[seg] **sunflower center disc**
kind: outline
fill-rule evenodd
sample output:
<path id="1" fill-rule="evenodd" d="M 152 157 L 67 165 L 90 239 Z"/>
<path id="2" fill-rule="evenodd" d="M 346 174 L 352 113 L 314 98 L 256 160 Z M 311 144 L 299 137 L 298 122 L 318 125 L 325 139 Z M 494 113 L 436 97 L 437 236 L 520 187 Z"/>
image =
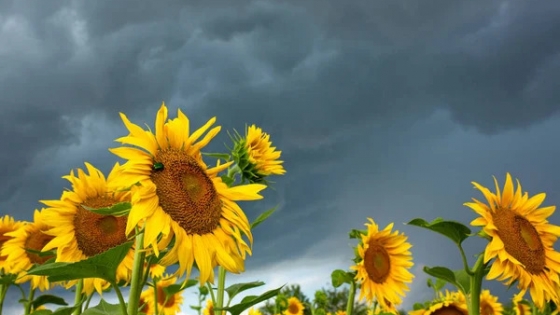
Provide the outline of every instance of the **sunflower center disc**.
<path id="1" fill-rule="evenodd" d="M 369 242 L 369 246 L 364 255 L 364 266 L 368 274 L 369 278 L 373 281 L 377 283 L 382 283 L 386 280 L 389 275 L 391 265 L 390 262 L 390 258 L 385 248 L 379 244 L 374 240 Z"/>
<path id="2" fill-rule="evenodd" d="M 497 228 L 497 233 L 504 244 L 505 250 L 511 255 L 524 265 L 526 270 L 534 275 L 545 271 L 545 256 L 544 247 L 537 231 L 533 225 L 528 220 L 508 209 L 500 209 L 492 214 L 494 223 Z"/>
<path id="3" fill-rule="evenodd" d="M 30 249 L 36 251 L 41 251 L 46 244 L 55 237 L 45 234 L 40 231 L 32 231 L 28 236 L 25 242 L 25 248 Z M 48 260 L 54 257 L 54 255 L 43 256 L 27 251 L 27 255 L 29 259 L 32 263 L 40 265 L 44 263 Z"/>
<path id="4" fill-rule="evenodd" d="M 299 312 L 299 306 L 295 303 L 290 303 L 288 306 L 288 314 L 298 314 Z"/>
<path id="5" fill-rule="evenodd" d="M 493 308 L 492 307 L 492 306 L 487 303 L 483 303 L 481 306 L 481 308 L 480 315 L 493 315 L 495 313 Z"/>
<path id="6" fill-rule="evenodd" d="M 127 219 L 126 215 L 117 217 L 110 215 L 102 215 L 86 210 L 79 205 L 74 218 L 75 234 L 78 247 L 86 256 L 90 257 L 104 252 L 114 247 L 124 243 L 127 239 L 125 234 Z M 85 206 L 98 209 L 99 208 L 109 207 L 119 202 L 111 197 L 99 196 L 101 197 L 88 198 L 84 203 Z"/>
<path id="7" fill-rule="evenodd" d="M 466 314 L 453 305 L 448 305 L 450 306 L 445 306 L 439 309 L 432 313 L 434 315 L 466 315 Z"/>
<path id="8" fill-rule="evenodd" d="M 174 295 L 166 296 L 166 294 L 162 287 L 157 286 L 157 295 L 158 303 L 159 305 L 163 305 L 165 307 L 170 307 L 174 305 L 175 301 L 175 297 Z"/>
<path id="9" fill-rule="evenodd" d="M 151 177 L 157 188 L 156 192 L 162 209 L 189 234 L 197 234 L 202 235 L 210 233 L 216 229 L 222 216 L 222 203 L 211 179 L 197 161 L 186 152 L 176 149 L 159 150 L 155 157 L 156 161 L 163 164 L 163 169 L 153 170 Z"/>

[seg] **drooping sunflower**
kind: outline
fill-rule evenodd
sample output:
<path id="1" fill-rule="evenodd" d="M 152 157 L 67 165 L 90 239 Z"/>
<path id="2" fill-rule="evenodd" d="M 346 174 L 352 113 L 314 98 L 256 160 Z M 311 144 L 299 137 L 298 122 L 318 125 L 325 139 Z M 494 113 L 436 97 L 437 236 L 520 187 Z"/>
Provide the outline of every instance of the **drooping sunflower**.
<path id="1" fill-rule="evenodd" d="M 24 224 L 23 222 L 19 221 L 15 221 L 13 217 L 6 215 L 0 219 L 0 253 L 2 249 L 5 242 L 12 238 L 12 237 L 5 234 L 10 233 L 16 230 Z M 0 255 L 0 273 L 5 271 L 6 260 L 6 256 Z"/>
<path id="2" fill-rule="evenodd" d="M 287 308 L 283 313 L 285 315 L 303 315 L 304 307 L 304 306 L 301 302 L 297 297 L 290 297 L 287 302 L 288 303 Z"/>
<path id="3" fill-rule="evenodd" d="M 468 315 L 468 309 L 464 295 L 460 291 L 454 292 L 450 292 L 446 290 L 445 294 L 439 292 L 439 298 L 435 300 L 431 304 L 428 308 L 415 310 L 408 313 L 410 315 Z"/>
<path id="4" fill-rule="evenodd" d="M 375 299 L 383 309 L 388 309 L 402 302 L 401 296 L 405 296 L 405 291 L 409 290 L 407 283 L 411 282 L 414 277 L 409 270 L 413 265 L 411 252 L 408 250 L 413 246 L 406 241 L 407 237 L 397 231 L 392 232 L 393 223 L 389 224 L 384 230 L 380 230 L 377 224 L 370 218 L 368 218 L 370 224 L 366 223 L 367 229 L 367 234 L 362 236 L 361 242 L 358 246 L 358 253 L 361 259 L 355 266 L 351 266 L 350 268 L 357 271 L 356 278 L 361 284 L 360 296 L 360 300 L 365 299 L 368 303 L 372 303 Z"/>
<path id="5" fill-rule="evenodd" d="M 116 204 L 130 201 L 130 192 L 122 189 L 115 184 L 122 171 L 122 167 L 116 162 L 107 178 L 97 169 L 89 163 L 85 163 L 88 174 L 81 169 L 77 169 L 77 176 L 72 169 L 69 175 L 63 177 L 71 183 L 72 189 L 64 192 L 59 200 L 46 200 L 40 201 L 48 207 L 44 211 L 44 221 L 52 227 L 46 233 L 54 237 L 45 247 L 45 251 L 56 248 L 57 254 L 56 262 L 77 262 L 104 252 L 127 241 L 126 227 L 127 217 L 123 216 L 103 215 L 92 212 L 83 207 L 98 208 L 110 207 Z M 135 251 L 131 249 L 117 268 L 117 281 L 128 282 L 131 276 L 131 268 Z M 83 292 L 89 295 L 95 290 L 100 294 L 111 284 L 101 278 L 84 278 Z M 74 285 L 77 281 L 69 281 L 68 287 Z"/>
<path id="6" fill-rule="evenodd" d="M 529 315 L 532 313 L 531 308 L 527 303 L 528 302 L 523 300 L 523 296 L 525 295 L 526 291 L 521 291 L 517 294 L 515 294 L 512 300 L 512 305 L 516 315 Z"/>
<path id="7" fill-rule="evenodd" d="M 282 151 L 276 151 L 276 147 L 273 147 L 270 139 L 270 135 L 264 132 L 261 128 L 252 125 L 247 128 L 245 137 L 237 135 L 234 140 L 233 159 L 242 172 L 243 177 L 251 182 L 264 182 L 265 177 L 272 175 L 281 175 L 286 172 L 282 165 L 283 161 L 279 160 Z"/>
<path id="8" fill-rule="evenodd" d="M 214 305 L 212 300 L 210 299 L 208 300 L 207 300 L 205 308 L 203 310 L 203 315 L 214 315 Z"/>
<path id="9" fill-rule="evenodd" d="M 494 259 L 487 277 L 488 280 L 496 279 L 509 285 L 518 280 L 517 287 L 521 290 L 529 290 L 531 297 L 537 307 L 542 308 L 545 302 L 551 300 L 557 303 L 559 299 L 558 291 L 560 287 L 560 281 L 558 273 L 560 269 L 560 254 L 554 250 L 553 245 L 560 234 L 560 227 L 550 224 L 547 219 L 555 210 L 555 206 L 540 207 L 547 194 L 541 193 L 529 198 L 528 193 L 524 193 L 518 180 L 516 190 L 514 186 L 511 176 L 508 172 L 502 193 L 495 177 L 496 194 L 474 181 L 475 188 L 481 191 L 487 200 L 487 204 L 473 198 L 474 202 L 464 203 L 481 216 L 470 222 L 474 226 L 482 226 L 482 231 L 492 238 L 485 250 L 484 257 L 484 263 Z"/>
<path id="10" fill-rule="evenodd" d="M 181 311 L 181 307 L 183 300 L 182 291 L 171 295 L 166 295 L 164 289 L 177 283 L 177 277 L 170 276 L 166 276 L 157 282 L 155 286 L 151 286 L 145 291 L 149 292 L 144 295 L 145 302 L 150 305 L 150 309 L 155 311 L 156 304 L 157 302 L 157 308 L 158 314 L 169 315 L 175 315 Z"/>
<path id="11" fill-rule="evenodd" d="M 162 243 L 156 246 L 160 232 L 166 246 L 174 235 L 176 241 L 159 263 L 168 266 L 178 261 L 179 265 L 175 275 L 181 276 L 185 274 L 189 277 L 195 261 L 200 273 L 199 278 L 200 284 L 213 280 L 213 267 L 218 264 L 234 274 L 244 271 L 244 260 L 247 253 L 251 254 L 251 249 L 244 239 L 244 234 L 252 246 L 252 236 L 249 223 L 245 214 L 235 201 L 263 199 L 259 192 L 267 186 L 259 184 L 253 184 L 228 187 L 217 174 L 227 169 L 233 162 L 208 168 L 202 159 L 201 149 L 220 131 L 220 127 L 215 127 L 206 133 L 216 120 L 212 118 L 203 126 L 191 134 L 189 130 L 189 119 L 178 109 L 178 117 L 167 121 L 167 107 L 163 103 L 155 118 L 155 134 L 131 123 L 125 115 L 121 113 L 121 117 L 130 134 L 116 140 L 122 143 L 138 147 L 125 146 L 109 150 L 127 161 L 124 165 L 125 170 L 121 180 L 128 185 L 139 184 L 133 187 L 132 208 L 128 216 L 127 233 L 140 224 L 144 223 L 144 247 L 151 246 L 158 255 Z"/>
<path id="12" fill-rule="evenodd" d="M 42 251 L 44 247 L 53 237 L 43 232 L 50 227 L 44 222 L 44 212 L 35 210 L 33 222 L 22 224 L 17 230 L 10 232 L 4 234 L 11 238 L 4 243 L 1 253 L 1 255 L 6 257 L 5 263 L 6 272 L 19 275 L 15 283 L 23 283 L 29 281 L 33 289 L 37 288 L 41 291 L 47 291 L 51 286 L 46 276 L 27 275 L 27 271 L 35 264 L 40 265 L 53 258 L 53 255 L 39 255 L 27 250 L 38 251 Z"/>
<path id="13" fill-rule="evenodd" d="M 498 297 L 491 295 L 489 290 L 486 289 L 481 291 L 480 298 L 480 315 L 502 315 L 504 309 L 503 308 L 502 304 L 498 301 Z"/>

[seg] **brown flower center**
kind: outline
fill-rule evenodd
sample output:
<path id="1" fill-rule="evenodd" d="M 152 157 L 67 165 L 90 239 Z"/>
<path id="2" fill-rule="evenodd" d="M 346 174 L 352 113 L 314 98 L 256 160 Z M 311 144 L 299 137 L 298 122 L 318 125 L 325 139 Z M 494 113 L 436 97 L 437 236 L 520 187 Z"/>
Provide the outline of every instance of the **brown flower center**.
<path id="1" fill-rule="evenodd" d="M 144 298 L 140 297 L 138 305 L 139 305 L 139 312 L 148 314 L 149 309 L 149 305 L 147 301 Z"/>
<path id="2" fill-rule="evenodd" d="M 30 249 L 36 251 L 42 251 L 43 247 L 55 237 L 43 233 L 42 231 L 33 229 L 28 235 L 24 245 L 26 249 Z M 41 256 L 33 252 L 27 251 L 27 256 L 32 263 L 40 265 L 44 263 L 48 260 L 54 257 L 54 255 Z"/>
<path id="3" fill-rule="evenodd" d="M 300 308 L 298 304 L 294 302 L 290 303 L 289 302 L 288 309 L 288 314 L 296 314 L 300 313 Z"/>
<path id="4" fill-rule="evenodd" d="M 450 306 L 445 306 L 437 310 L 432 313 L 434 315 L 467 315 L 467 313 L 459 309 L 456 306 L 452 305 L 448 305 Z"/>
<path id="5" fill-rule="evenodd" d="M 494 310 L 492 306 L 488 303 L 484 303 L 486 302 L 482 303 L 481 302 L 480 310 L 481 308 L 480 315 L 492 315 L 494 314 Z"/>
<path id="6" fill-rule="evenodd" d="M 528 220 L 509 209 L 499 209 L 492 214 L 494 223 L 497 228 L 497 233 L 504 244 L 505 250 L 511 255 L 524 265 L 526 270 L 532 274 L 538 274 L 545 271 L 545 251 L 540 237 L 536 229 Z"/>
<path id="7" fill-rule="evenodd" d="M 127 216 L 121 216 L 117 217 L 110 215 L 102 215 L 86 210 L 78 205 L 74 220 L 75 232 L 78 248 L 88 257 L 94 256 L 102 253 L 114 247 L 124 243 L 127 239 L 125 232 L 127 220 Z M 99 208 L 109 207 L 119 202 L 113 198 L 108 196 L 97 196 L 99 197 L 88 198 L 84 203 L 85 206 L 98 209 Z"/>
<path id="8" fill-rule="evenodd" d="M 163 210 L 189 234 L 197 234 L 201 235 L 211 233 L 218 226 L 222 213 L 222 203 L 212 181 L 198 162 L 186 152 L 173 148 L 158 151 L 155 157 L 156 162 L 163 164 L 163 169 L 153 170 L 151 177 L 157 188 L 156 193 L 159 198 L 159 202 Z"/>
<path id="9" fill-rule="evenodd" d="M 366 250 L 364 256 L 364 266 L 370 279 L 376 283 L 382 283 L 386 280 L 390 273 L 391 265 L 390 257 L 385 248 L 375 240 L 371 239 L 369 243 L 369 246 Z"/>
<path id="10" fill-rule="evenodd" d="M 174 305 L 175 301 L 175 295 L 167 295 L 161 286 L 157 286 L 157 296 L 158 304 L 163 306 L 164 307 L 170 307 Z"/>
<path id="11" fill-rule="evenodd" d="M 12 237 L 5 235 L 5 233 L 9 233 L 13 231 L 11 230 L 3 230 L 1 231 L 0 232 L 0 249 L 2 248 L 3 244 L 7 241 L 12 238 Z M 0 261 L 5 261 L 7 256 L 1 256 L 0 254 Z"/>

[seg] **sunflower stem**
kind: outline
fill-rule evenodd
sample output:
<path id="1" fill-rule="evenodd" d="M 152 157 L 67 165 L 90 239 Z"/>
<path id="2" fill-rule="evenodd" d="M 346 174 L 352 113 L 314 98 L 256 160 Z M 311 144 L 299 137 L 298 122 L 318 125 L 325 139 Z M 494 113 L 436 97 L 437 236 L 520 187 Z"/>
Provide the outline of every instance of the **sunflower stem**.
<path id="1" fill-rule="evenodd" d="M 356 288 L 356 284 L 354 280 L 353 279 L 350 283 L 350 287 L 347 304 L 346 309 L 346 314 L 353 314 L 354 301 L 355 297 Z"/>
<path id="2" fill-rule="evenodd" d="M 470 315 L 480 315 L 480 296 L 483 278 L 486 265 L 484 263 L 484 254 L 480 254 L 478 258 L 472 271 L 473 275 L 471 276 L 470 287 L 470 298 L 468 310 Z"/>
<path id="3" fill-rule="evenodd" d="M 223 304 L 225 287 L 226 270 L 221 266 L 219 266 L 219 267 L 218 288 L 216 306 L 217 310 L 215 310 L 215 314 L 217 315 L 221 315 L 222 313 Z"/>
<path id="4" fill-rule="evenodd" d="M 31 312 L 32 304 L 34 297 L 35 291 L 36 290 L 30 287 L 29 295 L 25 304 L 25 310 L 24 315 L 29 315 Z"/>
<path id="5" fill-rule="evenodd" d="M 82 303 L 82 299 L 83 293 L 82 295 L 83 285 L 83 279 L 80 279 L 77 284 L 75 290 L 75 301 L 74 305 L 76 306 L 76 309 L 74 310 L 73 315 L 80 315 L 82 312 L 82 306 L 81 301 Z"/>
<path id="6" fill-rule="evenodd" d="M 461 244 L 458 244 L 459 249 L 461 254 L 462 259 L 465 271 L 469 276 L 473 276 L 474 274 L 470 269 L 468 263 L 464 250 Z"/>
<path id="7" fill-rule="evenodd" d="M 158 294 L 157 279 L 153 279 L 154 295 L 154 314 L 159 314 L 158 305 Z"/>
<path id="8" fill-rule="evenodd" d="M 127 307 L 126 302 L 125 302 L 121 291 L 119 287 L 116 283 L 111 283 L 111 284 L 115 290 L 116 294 L 118 298 L 121 309 L 122 314 L 127 314 Z"/>
<path id="9" fill-rule="evenodd" d="M 143 269 L 145 257 L 144 246 L 144 232 L 138 233 L 138 229 L 136 227 L 136 238 L 133 269 L 132 273 L 131 286 L 129 294 L 128 307 L 128 315 L 137 315 L 139 307 L 139 303 L 141 288 L 142 290 L 141 282 L 143 279 Z"/>
<path id="10" fill-rule="evenodd" d="M 10 284 L 9 283 L 3 284 L 0 283 L 0 314 L 2 314 L 3 304 L 5 297 L 7 293 L 8 288 Z"/>

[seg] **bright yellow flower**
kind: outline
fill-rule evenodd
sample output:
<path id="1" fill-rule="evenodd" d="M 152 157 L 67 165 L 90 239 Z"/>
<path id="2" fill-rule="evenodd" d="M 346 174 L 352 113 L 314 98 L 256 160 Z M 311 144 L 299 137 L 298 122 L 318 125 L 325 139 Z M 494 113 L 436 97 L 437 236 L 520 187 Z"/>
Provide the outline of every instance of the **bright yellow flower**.
<path id="1" fill-rule="evenodd" d="M 13 217 L 6 215 L 0 219 L 0 253 L 5 242 L 11 239 L 12 237 L 5 234 L 15 231 L 25 223 L 19 221 L 15 221 Z M 0 273 L 5 271 L 6 260 L 6 256 L 0 255 Z"/>
<path id="2" fill-rule="evenodd" d="M 167 107 L 163 104 L 157 114 L 155 122 L 155 134 L 131 123 L 125 115 L 120 115 L 130 134 L 116 140 L 122 143 L 140 148 L 135 148 L 127 146 L 111 149 L 113 153 L 127 160 L 124 173 L 121 178 L 123 185 L 141 184 L 133 186 L 132 208 L 128 218 L 127 233 L 140 224 L 145 224 L 144 241 L 146 247 L 151 246 L 158 255 L 159 250 L 166 247 L 175 236 L 175 241 L 173 246 L 159 262 L 163 265 L 179 264 L 176 275 L 181 276 L 186 273 L 188 278 L 195 262 L 200 272 L 199 279 L 200 283 L 214 280 L 213 268 L 218 264 L 234 274 L 244 271 L 244 260 L 247 253 L 251 254 L 252 236 L 249 223 L 245 214 L 235 201 L 263 199 L 259 192 L 267 186 L 258 184 L 243 185 L 228 187 L 217 174 L 228 168 L 232 162 L 209 169 L 202 159 L 201 149 L 220 131 L 220 127 L 215 127 L 205 133 L 215 123 L 215 117 L 191 134 L 189 119 L 179 109 L 177 118 L 167 121 Z M 157 245 L 160 232 L 163 237 Z M 243 234 L 248 238 L 249 246 L 244 239 Z"/>
<path id="3" fill-rule="evenodd" d="M 130 191 L 123 191 L 120 186 L 115 185 L 117 178 L 121 175 L 122 167 L 117 163 L 113 168 L 107 179 L 101 172 L 89 163 L 85 163 L 88 173 L 87 175 L 82 169 L 77 169 L 77 175 L 72 171 L 65 177 L 72 185 L 72 190 L 64 191 L 60 200 L 46 200 L 42 201 L 47 207 L 44 212 L 44 221 L 52 227 L 46 233 L 55 237 L 45 246 L 45 250 L 57 249 L 57 262 L 77 262 L 102 253 L 127 241 L 127 237 L 125 233 L 127 217 L 96 214 L 82 207 L 97 208 L 109 207 L 122 202 L 130 202 Z M 131 248 L 117 269 L 117 281 L 129 282 L 131 275 L 131 270 L 128 266 L 132 265 L 134 252 Z M 83 292 L 89 295 L 95 290 L 100 294 L 111 285 L 107 281 L 97 278 L 86 278 L 84 281 Z M 77 281 L 69 281 L 67 287 L 75 285 Z"/>
<path id="4" fill-rule="evenodd" d="M 455 292 L 451 293 L 447 290 L 445 294 L 439 293 L 439 298 L 434 301 L 430 307 L 426 309 L 422 309 L 411 311 L 407 314 L 412 315 L 468 315 L 468 310 L 465 297 L 461 292 Z"/>
<path id="5" fill-rule="evenodd" d="M 361 283 L 360 299 L 366 299 L 369 303 L 373 303 L 375 299 L 383 309 L 388 309 L 402 302 L 401 298 L 409 289 L 406 283 L 412 282 L 413 276 L 409 270 L 413 265 L 411 252 L 408 250 L 413 246 L 406 241 L 407 237 L 397 231 L 392 232 L 393 223 L 389 224 L 384 230 L 380 230 L 377 224 L 369 217 L 370 224 L 366 223 L 367 229 L 367 235 L 362 236 L 361 244 L 358 245 L 358 253 L 362 260 L 350 268 L 357 271 L 356 279 Z"/>
<path id="6" fill-rule="evenodd" d="M 504 309 L 503 308 L 502 304 L 498 301 L 498 297 L 491 295 L 489 290 L 486 289 L 481 291 L 480 298 L 480 315 L 502 315 Z"/>
<path id="7" fill-rule="evenodd" d="M 290 297 L 288 300 L 288 304 L 287 309 L 282 313 L 285 315 L 303 315 L 304 307 L 297 297 Z"/>
<path id="8" fill-rule="evenodd" d="M 31 223 L 22 224 L 17 230 L 4 234 L 12 238 L 4 243 L 1 253 L 1 255 L 6 257 L 6 272 L 19 275 L 16 283 L 30 282 L 33 289 L 37 288 L 42 291 L 49 291 L 50 285 L 46 276 L 27 275 L 27 271 L 35 264 L 40 265 L 54 257 L 52 255 L 42 256 L 26 250 L 27 249 L 35 251 L 42 251 L 43 248 L 53 237 L 42 232 L 50 228 L 45 223 L 43 217 L 43 213 L 35 209 L 34 216 L 34 221 Z"/>
<path id="9" fill-rule="evenodd" d="M 255 308 L 253 308 L 251 307 L 248 312 L 248 315 L 262 315 L 261 311 L 259 309 Z"/>
<path id="10" fill-rule="evenodd" d="M 203 315 L 214 315 L 214 306 L 213 301 L 209 299 L 210 300 L 207 300 L 206 306 L 203 310 Z"/>
<path id="11" fill-rule="evenodd" d="M 183 300 L 182 292 L 180 292 L 167 296 L 164 289 L 177 283 L 177 277 L 167 277 L 167 276 L 157 282 L 156 283 L 156 289 L 152 286 L 145 291 L 150 292 L 143 295 L 144 302 L 148 305 L 150 310 L 154 310 L 156 305 L 155 303 L 157 295 L 157 308 L 158 314 L 167 315 L 174 315 L 181 311 L 181 307 Z"/>
<path id="12" fill-rule="evenodd" d="M 532 299 L 538 308 L 543 308 L 545 302 L 552 300 L 558 304 L 560 283 L 558 272 L 560 268 L 560 253 L 554 250 L 553 245 L 560 234 L 560 227 L 549 223 L 547 219 L 555 210 L 555 206 L 541 207 L 546 195 L 541 193 L 529 198 L 528 193 L 524 193 L 518 180 L 516 191 L 509 172 L 502 193 L 495 177 L 496 194 L 476 182 L 472 183 L 486 198 L 487 204 L 473 198 L 474 202 L 464 203 L 481 216 L 471 222 L 472 226 L 482 226 L 482 231 L 492 238 L 485 250 L 484 257 L 484 263 L 493 260 L 487 279 L 496 279 L 508 285 L 518 280 L 517 287 L 521 290 L 529 290 Z"/>
<path id="13" fill-rule="evenodd" d="M 525 295 L 526 291 L 521 291 L 517 294 L 515 294 L 512 300 L 513 308 L 515 312 L 516 315 L 529 315 L 533 312 L 531 312 L 531 307 L 527 304 L 526 303 L 528 302 L 523 300 L 523 296 Z"/>

